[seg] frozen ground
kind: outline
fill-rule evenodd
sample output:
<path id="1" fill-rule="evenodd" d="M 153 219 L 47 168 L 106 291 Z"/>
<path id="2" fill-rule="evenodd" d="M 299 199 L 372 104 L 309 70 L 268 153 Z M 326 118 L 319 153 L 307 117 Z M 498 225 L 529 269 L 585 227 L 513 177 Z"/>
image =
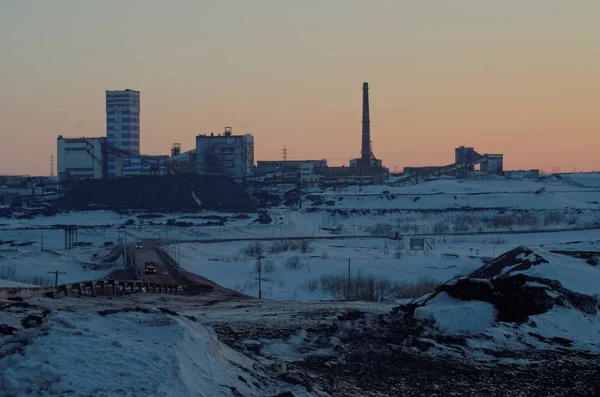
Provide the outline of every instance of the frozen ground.
<path id="1" fill-rule="evenodd" d="M 303 388 L 268 378 L 262 365 L 220 342 L 212 328 L 192 317 L 177 316 L 175 312 L 164 313 L 152 306 L 173 307 L 169 302 L 153 302 L 154 295 L 150 300 L 142 297 L 142 303 L 136 298 L 124 298 L 116 302 L 97 300 L 80 301 L 67 298 L 59 301 L 36 301 L 32 313 L 41 314 L 43 323 L 28 323 L 27 328 L 20 328 L 19 323 L 25 318 L 19 305 L 3 309 L 2 322 L 11 327 L 16 326 L 11 336 L 0 335 L 0 395 L 5 396 L 60 395 L 87 396 L 91 395 L 202 396 L 274 396 L 283 391 L 294 392 L 295 397 L 309 395 Z M 194 301 L 182 299 L 180 303 L 192 310 Z M 202 316 L 201 312 L 194 312 L 194 316 Z"/>
<path id="2" fill-rule="evenodd" d="M 61 270 L 60 281 L 67 282 L 103 277 L 113 269 L 88 266 L 105 250 L 104 243 L 130 243 L 147 238 L 190 241 L 171 251 L 181 262 L 184 268 L 215 280 L 227 287 L 253 295 L 259 294 L 255 260 L 238 254 L 255 239 L 313 237 L 309 252 L 265 253 L 263 296 L 278 299 L 329 299 L 331 295 L 314 288 L 317 279 L 322 276 L 347 274 L 348 259 L 351 259 L 351 272 L 410 284 L 425 276 L 441 282 L 474 269 L 484 260 L 520 245 L 542 246 L 540 250 L 558 244 L 577 241 L 592 247 L 600 229 L 599 174 L 566 174 L 537 181 L 504 179 L 459 181 L 446 179 L 399 187 L 372 186 L 347 188 L 335 191 L 313 192 L 302 197 L 302 208 L 292 209 L 283 206 L 269 209 L 273 222 L 267 225 L 254 222 L 258 216 L 209 212 L 197 214 L 119 214 L 108 211 L 73 212 L 31 219 L 0 219 L 0 280 L 3 271 L 16 272 L 15 282 L 31 282 L 33 277 L 44 283 L 52 281 L 49 272 Z M 64 251 L 65 233 L 61 225 L 79 225 L 77 240 L 93 244 Z M 409 251 L 410 237 L 423 236 L 431 247 L 427 252 Z M 401 242 L 382 238 L 357 238 L 361 236 L 390 236 L 398 232 Z M 285 262 L 297 255 L 299 262 L 298 269 L 289 269 Z M 195 226 L 181 227 L 166 226 L 170 222 L 190 222 Z M 220 217 L 228 217 L 223 225 L 199 225 L 217 221 Z M 3 242 L 13 240 L 30 246 L 13 247 Z M 194 242 L 199 241 L 248 239 L 248 241 Z M 320 237 L 341 237 L 337 240 L 316 240 Z"/>
<path id="3" fill-rule="evenodd" d="M 496 344 L 488 338 L 455 339 L 433 335 L 422 338 L 416 328 L 389 305 L 360 302 L 294 302 L 262 301 L 240 298 L 230 301 L 219 300 L 217 296 L 181 297 L 138 294 L 117 299 L 95 298 L 33 299 L 1 308 L 3 332 L 11 331 L 12 335 L 0 336 L 0 386 L 6 395 L 97 395 L 278 396 L 342 396 L 423 395 L 565 395 L 592 396 L 598 386 L 598 356 L 576 348 L 532 349 L 512 350 L 528 329 L 492 328 L 503 334 L 507 345 Z M 535 331 L 555 329 L 549 335 L 579 335 L 587 345 L 596 336 L 590 326 L 584 335 L 578 327 L 564 325 L 574 320 L 572 314 L 556 311 L 539 320 Z M 463 355 L 465 343 L 476 353 Z M 490 357 L 489 348 L 496 348 L 495 356 Z M 467 313 L 480 313 L 482 308 L 475 308 Z"/>
<path id="4" fill-rule="evenodd" d="M 387 239 L 361 239 L 313 240 L 307 253 L 296 251 L 277 253 L 264 253 L 262 291 L 264 297 L 275 299 L 329 299 L 336 298 L 317 288 L 313 290 L 308 288 L 311 281 L 318 280 L 321 276 L 334 275 L 346 276 L 348 272 L 348 259 L 351 258 L 351 274 L 371 275 L 377 278 L 386 278 L 394 282 L 405 283 L 417 283 L 424 278 L 429 278 L 441 283 L 459 275 L 466 275 L 482 265 L 485 258 L 493 257 L 521 245 L 533 245 L 559 265 L 547 269 L 547 276 L 552 279 L 560 277 L 567 287 L 586 294 L 598 283 L 595 277 L 578 277 L 575 285 L 569 281 L 569 274 L 580 271 L 584 274 L 592 270 L 584 263 L 579 270 L 576 264 L 584 261 L 550 253 L 548 249 L 584 249 L 598 244 L 598 231 L 579 231 L 535 234 L 502 235 L 500 239 L 495 236 L 464 236 L 441 238 L 431 242 L 435 248 L 427 251 L 412 251 L 401 247 L 399 242 Z M 255 258 L 243 258 L 240 252 L 252 243 L 251 241 L 215 243 L 181 243 L 179 254 L 181 266 L 187 270 L 204 276 L 226 287 L 254 296 L 258 296 L 258 276 Z M 287 263 L 292 257 L 298 257 L 299 267 L 292 270 Z M 264 272 L 268 263 L 274 270 Z M 265 250 L 274 243 L 264 242 Z M 541 269 L 531 269 L 532 273 L 537 274 Z"/>
<path id="5" fill-rule="evenodd" d="M 99 259 L 108 254 L 111 248 L 99 247 L 76 247 L 70 251 L 58 250 L 47 250 L 41 251 L 39 246 L 14 247 L 0 251 L 0 286 L 10 286 L 11 281 L 37 285 L 55 285 L 55 272 L 59 271 L 59 284 L 103 278 L 112 271 L 123 267 L 123 263 L 101 263 Z"/>

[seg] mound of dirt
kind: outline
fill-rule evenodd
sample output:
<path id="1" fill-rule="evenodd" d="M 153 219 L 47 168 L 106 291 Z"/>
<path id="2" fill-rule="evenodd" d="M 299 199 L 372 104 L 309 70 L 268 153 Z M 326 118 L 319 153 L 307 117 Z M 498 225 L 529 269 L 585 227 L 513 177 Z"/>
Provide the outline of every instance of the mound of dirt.
<path id="1" fill-rule="evenodd" d="M 561 280 L 571 281 L 561 270 L 562 262 L 551 262 L 531 249 L 521 246 L 505 253 L 473 272 L 467 276 L 452 280 L 437 287 L 433 294 L 403 307 L 402 310 L 414 312 L 417 307 L 425 305 L 439 294 L 445 292 L 451 297 L 463 301 L 477 301 L 491 303 L 497 312 L 497 319 L 506 322 L 524 322 L 531 316 L 546 313 L 556 305 L 576 309 L 585 313 L 594 315 L 598 313 L 599 303 L 597 297 L 578 292 L 563 286 Z M 572 272 L 583 269 L 566 267 Z M 557 277 L 557 279 L 551 279 L 546 277 Z M 570 282 L 571 289 L 574 284 Z"/>
<path id="2" fill-rule="evenodd" d="M 60 209 L 73 210 L 106 209 L 116 211 L 127 209 L 154 211 L 197 211 L 203 209 L 226 211 L 246 212 L 253 211 L 255 205 L 249 194 L 229 178 L 221 176 L 175 175 L 163 176 L 140 176 L 127 178 L 100 180 L 84 180 L 55 202 L 55 207 Z"/>
<path id="3" fill-rule="evenodd" d="M 469 278 L 458 279 L 438 287 L 437 293 L 445 292 L 454 298 L 462 300 L 476 300 L 491 303 L 498 312 L 498 320 L 509 322 L 523 322 L 530 316 L 545 313 L 556 305 L 576 308 L 588 314 L 595 314 L 598 310 L 598 300 L 594 297 L 574 292 L 563 287 L 559 281 L 529 276 L 522 274 L 517 274 L 512 276 L 495 278 L 488 280 Z"/>

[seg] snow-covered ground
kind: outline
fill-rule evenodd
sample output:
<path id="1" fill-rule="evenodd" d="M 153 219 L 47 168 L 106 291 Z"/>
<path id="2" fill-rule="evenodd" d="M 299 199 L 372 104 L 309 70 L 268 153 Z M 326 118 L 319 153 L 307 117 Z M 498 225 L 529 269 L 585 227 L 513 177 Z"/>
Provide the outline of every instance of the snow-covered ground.
<path id="1" fill-rule="evenodd" d="M 401 242 L 382 238 L 351 238 L 335 240 L 312 240 L 310 252 L 266 253 L 263 262 L 275 270 L 263 272 L 263 296 L 278 299 L 326 299 L 332 296 L 313 288 L 315 281 L 322 276 L 347 274 L 348 259 L 351 259 L 351 272 L 410 284 L 425 276 L 441 282 L 472 270 L 483 263 L 478 258 L 494 257 L 519 245 L 547 246 L 572 241 L 597 241 L 597 229 L 544 233 L 548 231 L 600 226 L 600 192 L 600 174 L 565 174 L 536 181 L 500 178 L 488 180 L 458 180 L 444 179 L 397 187 L 376 186 L 350 187 L 335 191 L 315 192 L 303 196 L 301 210 L 282 207 L 268 209 L 274 221 L 268 225 L 255 222 L 257 214 L 246 215 L 206 212 L 191 214 L 119 214 L 108 211 L 94 211 L 63 213 L 50 217 L 0 219 L 0 241 L 31 242 L 30 246 L 13 247 L 7 244 L 0 245 L 0 270 L 16 272 L 16 282 L 31 282 L 30 277 L 51 278 L 50 271 L 61 271 L 60 282 L 68 282 L 105 276 L 111 269 L 92 270 L 80 262 L 93 262 L 93 257 L 106 250 L 103 243 L 131 242 L 147 238 L 163 238 L 167 233 L 181 241 L 224 239 L 367 236 L 380 232 L 388 236 L 398 231 Z M 241 257 L 238 252 L 253 241 L 228 241 L 219 243 L 184 243 L 176 251 L 183 267 L 231 288 L 253 295 L 259 294 L 254 259 Z M 64 251 L 65 233 L 59 225 L 78 225 L 77 241 L 92 243 L 91 247 L 76 247 L 69 251 Z M 191 222 L 197 225 L 210 221 L 210 217 L 228 217 L 223 226 L 170 227 L 167 222 Z M 424 236 L 431 248 L 425 252 L 409 251 L 410 236 Z M 300 259 L 298 269 L 288 269 L 285 262 L 296 256 Z M 319 200 L 321 196 L 325 203 L 314 206 Z"/>
<path id="2" fill-rule="evenodd" d="M 37 302 L 48 307 L 49 314 L 42 325 L 19 329 L 12 335 L 0 335 L 0 396 L 57 395 L 87 396 L 92 395 L 114 396 L 118 395 L 177 396 L 230 396 L 234 395 L 255 396 L 276 395 L 283 391 L 293 392 L 295 396 L 310 396 L 304 388 L 269 379 L 259 363 L 220 342 L 213 329 L 193 318 L 164 313 L 152 307 L 153 296 L 141 303 L 135 298 L 115 301 L 63 299 L 58 301 L 44 300 Z M 14 327 L 24 311 L 7 309 L 3 321 Z M 190 309 L 200 301 L 182 300 L 180 303 Z M 129 309 L 139 304 L 145 307 L 136 312 Z M 113 308 L 114 312 L 100 312 L 109 305 Z M 249 316 L 245 311 L 237 316 Z M 195 317 L 202 314 L 194 311 Z"/>
<path id="3" fill-rule="evenodd" d="M 553 248 L 585 249 L 580 247 L 594 246 L 599 234 L 596 230 L 584 231 L 529 234 L 512 234 L 497 236 L 460 236 L 440 238 L 432 242 L 434 249 L 423 251 L 411 251 L 406 244 L 384 238 L 370 239 L 311 240 L 309 252 L 291 251 L 271 254 L 267 252 L 263 253 L 262 292 L 264 297 L 275 299 L 333 299 L 331 295 L 318 288 L 312 290 L 308 287 L 311 281 L 317 280 L 322 276 L 335 275 L 346 276 L 348 272 L 348 259 L 350 259 L 351 274 L 355 276 L 360 270 L 362 275 L 388 279 L 393 282 L 404 283 L 417 283 L 424 278 L 429 278 L 441 283 L 460 275 L 465 275 L 483 265 L 483 259 L 493 257 L 521 245 L 539 245 L 552 244 Z M 239 253 L 254 242 L 250 241 L 215 243 L 182 243 L 179 250 L 181 266 L 187 270 L 204 276 L 226 287 L 254 296 L 258 296 L 258 275 L 255 258 L 245 258 Z M 565 287 L 572 288 L 568 281 L 570 273 L 577 271 L 568 257 L 548 253 L 558 261 L 566 262 L 565 267 L 559 265 L 555 270 L 549 269 L 547 277 L 555 280 L 557 271 L 564 273 Z M 581 292 L 588 291 L 584 285 L 597 285 L 596 278 L 573 276 L 584 283 Z M 297 257 L 301 265 L 292 270 L 287 264 L 291 257 Z M 265 272 L 265 264 L 270 262 L 275 270 Z M 263 241 L 265 249 L 276 243 Z M 537 248 L 546 254 L 548 247 Z M 589 265 L 585 265 L 580 271 L 588 271 Z M 576 241 L 580 243 L 567 244 Z"/>
<path id="4" fill-rule="evenodd" d="M 169 237 L 187 241 L 170 251 L 184 269 L 251 296 L 258 296 L 256 260 L 247 249 L 264 238 L 310 237 L 307 251 L 297 246 L 285 251 L 272 249 L 282 241 L 263 241 L 261 284 L 263 300 L 212 296 L 185 297 L 144 294 L 114 298 L 32 298 L 24 304 L 4 300 L 0 325 L 0 395 L 122 395 L 259 396 L 290 392 L 295 396 L 354 395 L 387 395 L 392 389 L 403 396 L 418 393 L 460 395 L 466 386 L 477 395 L 520 394 L 554 384 L 541 395 L 582 395 L 595 388 L 600 351 L 600 317 L 593 307 L 583 310 L 566 298 L 571 292 L 585 302 L 600 294 L 600 266 L 594 265 L 594 254 L 586 259 L 556 251 L 599 251 L 599 230 L 593 228 L 599 216 L 600 174 L 568 174 L 532 181 L 503 179 L 458 181 L 445 179 L 400 187 L 356 187 L 304 195 L 302 209 L 270 208 L 273 224 L 252 223 L 259 214 L 236 218 L 237 214 L 167 214 L 152 218 L 98 211 L 25 219 L 0 219 L 0 286 L 15 287 L 41 278 L 53 282 L 52 272 L 60 270 L 60 283 L 104 277 L 120 264 L 97 266 L 110 249 L 103 243 Z M 525 321 L 499 321 L 500 308 L 484 300 L 462 300 L 441 292 L 413 312 L 392 309 L 396 302 L 379 303 L 321 301 L 342 298 L 323 287 L 325 278 L 347 279 L 349 259 L 351 275 L 384 280 L 396 286 L 420 284 L 426 279 L 435 284 L 485 269 L 484 261 L 524 245 L 532 253 L 515 257 L 503 267 L 491 262 L 493 273 L 476 281 L 489 286 L 496 275 L 532 277 L 561 282 L 562 293 L 536 282 L 525 284 L 556 300 L 549 310 L 528 316 Z M 53 225 L 80 225 L 78 240 L 92 245 L 64 251 L 64 232 Z M 228 216 L 224 226 L 167 227 L 168 221 L 205 223 L 196 216 Z M 410 250 L 410 238 L 418 235 L 428 240 L 427 250 Z M 382 229 L 387 237 L 373 236 L 374 227 Z M 395 231 L 401 232 L 399 241 L 387 238 Z M 382 378 L 386 390 L 376 389 Z M 474 384 L 482 376 L 486 382 Z M 552 230 L 582 228 L 589 230 Z"/>
<path id="5" fill-rule="evenodd" d="M 0 286 L 12 286 L 10 280 L 28 284 L 43 285 L 54 285 L 55 279 L 55 271 L 59 272 L 59 284 L 103 278 L 112 271 L 124 267 L 121 263 L 117 264 L 111 263 L 100 263 L 98 259 L 109 252 L 111 248 L 99 247 L 76 247 L 69 251 L 59 250 L 47 250 L 41 251 L 39 246 L 26 246 L 24 247 L 14 247 L 10 250 L 0 251 Z"/>

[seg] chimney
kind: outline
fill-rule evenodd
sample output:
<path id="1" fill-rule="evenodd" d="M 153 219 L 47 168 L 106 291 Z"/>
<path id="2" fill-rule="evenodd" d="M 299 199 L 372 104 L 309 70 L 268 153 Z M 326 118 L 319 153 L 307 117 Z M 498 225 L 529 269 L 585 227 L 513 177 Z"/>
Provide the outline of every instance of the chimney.
<path id="1" fill-rule="evenodd" d="M 370 168 L 371 152 L 370 141 L 371 143 L 370 134 L 370 117 L 369 113 L 368 82 L 363 82 L 363 106 L 362 129 L 362 138 L 361 161 L 361 169 Z"/>

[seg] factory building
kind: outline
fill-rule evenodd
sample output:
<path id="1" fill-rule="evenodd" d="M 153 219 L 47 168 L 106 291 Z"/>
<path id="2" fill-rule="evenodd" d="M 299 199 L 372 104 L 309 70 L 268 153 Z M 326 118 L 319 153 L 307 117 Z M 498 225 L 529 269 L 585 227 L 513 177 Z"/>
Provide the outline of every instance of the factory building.
<path id="1" fill-rule="evenodd" d="M 181 153 L 172 149 L 172 156 L 166 160 L 166 172 L 171 175 L 186 174 L 197 173 L 196 149 Z"/>
<path id="2" fill-rule="evenodd" d="M 98 138 L 64 138 L 61 134 L 57 139 L 57 169 L 60 180 L 83 179 L 100 179 L 106 177 L 106 164 L 105 153 L 103 149 L 106 143 L 106 138 L 102 137 Z"/>
<path id="3" fill-rule="evenodd" d="M 503 174 L 503 154 L 484 154 L 483 160 L 480 164 L 480 171 L 486 174 Z"/>
<path id="4" fill-rule="evenodd" d="M 130 154 L 132 157 L 125 162 L 125 166 L 120 170 L 116 162 L 118 161 L 115 155 L 109 154 L 107 162 L 108 177 L 119 177 L 139 174 L 142 170 L 142 164 L 140 156 L 140 92 L 130 89 L 122 90 L 106 91 L 106 113 L 107 145 L 123 152 Z"/>
<path id="5" fill-rule="evenodd" d="M 475 176 L 490 175 L 501 175 L 504 173 L 503 160 L 503 154 L 481 154 L 475 151 L 473 147 L 458 146 L 455 150 L 455 163 L 443 166 L 405 167 L 403 172 L 410 177 L 427 179 L 428 178 L 437 178 L 443 175 L 454 176 L 459 179 L 471 178 Z"/>
<path id="6" fill-rule="evenodd" d="M 319 160 L 291 160 L 279 161 L 281 160 L 273 161 L 258 161 L 256 168 L 256 174 L 259 174 L 271 172 L 278 170 L 293 170 L 297 171 L 303 168 L 305 169 L 317 167 L 327 167 L 327 160 L 323 159 Z"/>
<path id="7" fill-rule="evenodd" d="M 170 157 L 167 155 L 129 155 L 124 158 L 123 162 L 124 176 L 145 175 L 162 175 L 166 174 L 166 160 Z"/>
<path id="8" fill-rule="evenodd" d="M 226 127 L 223 134 L 198 135 L 196 138 L 196 167 L 198 175 L 222 175 L 230 177 L 238 183 L 244 183 L 249 176 L 252 175 L 254 168 L 254 139 L 251 134 L 239 135 L 232 135 L 231 127 Z"/>
<path id="9" fill-rule="evenodd" d="M 383 168 L 383 164 L 382 160 L 374 158 L 370 158 L 370 167 L 375 168 Z M 354 158 L 356 159 L 351 159 L 349 163 L 350 167 L 354 167 L 357 168 L 360 166 L 362 159 L 360 158 Z"/>
<path id="10" fill-rule="evenodd" d="M 86 138 L 88 137 L 72 138 L 64 138 L 61 134 L 57 139 L 57 168 L 59 179 L 63 181 L 82 179 L 102 179 L 108 177 L 108 158 L 112 156 L 114 169 L 118 174 L 123 174 L 124 159 L 127 154 L 107 145 L 107 137 Z"/>

